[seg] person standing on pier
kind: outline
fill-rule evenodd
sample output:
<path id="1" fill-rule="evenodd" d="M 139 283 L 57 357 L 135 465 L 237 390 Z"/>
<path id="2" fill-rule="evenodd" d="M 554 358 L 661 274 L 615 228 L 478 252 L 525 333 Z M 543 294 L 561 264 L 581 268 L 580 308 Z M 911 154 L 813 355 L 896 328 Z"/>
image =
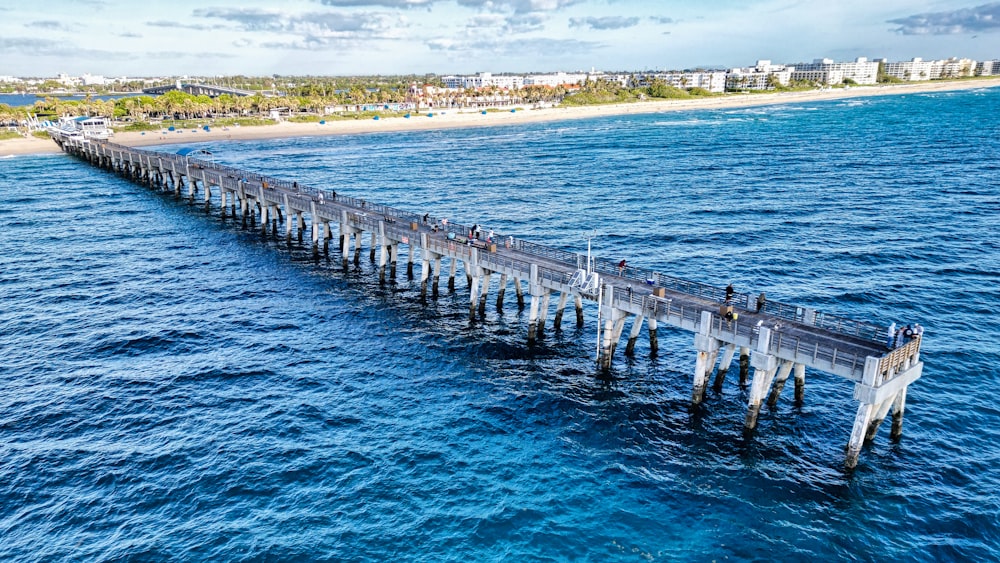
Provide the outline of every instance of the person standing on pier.
<path id="1" fill-rule="evenodd" d="M 766 303 L 766 297 L 764 292 L 761 292 L 756 301 L 756 308 L 755 312 L 758 313 L 762 312 L 764 310 Z"/>
<path id="2" fill-rule="evenodd" d="M 726 288 L 725 291 L 725 300 L 727 301 L 731 300 L 734 294 L 734 288 L 731 282 Z"/>
<path id="3" fill-rule="evenodd" d="M 625 271 L 626 267 L 627 264 L 625 259 L 623 259 L 618 263 L 618 268 L 619 276 L 623 276 Z"/>

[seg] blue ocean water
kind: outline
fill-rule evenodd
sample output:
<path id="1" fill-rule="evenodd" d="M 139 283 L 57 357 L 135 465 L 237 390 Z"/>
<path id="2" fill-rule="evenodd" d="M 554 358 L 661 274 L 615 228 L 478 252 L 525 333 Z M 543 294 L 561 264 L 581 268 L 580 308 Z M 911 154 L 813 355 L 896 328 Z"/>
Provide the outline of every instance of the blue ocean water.
<path id="1" fill-rule="evenodd" d="M 995 306 L 1000 272 L 1000 88 L 497 127 L 200 145 L 226 163 L 582 252 L 591 236 L 595 254 L 685 278 L 722 285 L 862 320 L 924 324 L 924 376 L 909 389 L 902 441 L 892 443 L 886 425 L 851 473 L 841 465 L 856 410 L 850 382 L 808 371 L 805 402 L 794 406 L 788 390 L 775 409 L 763 408 L 756 433 L 742 434 L 747 394 L 732 379 L 695 411 L 689 408 L 694 358 L 692 335 L 660 327 L 660 356 L 650 359 L 644 338 L 633 360 L 619 354 L 609 375 L 594 369 L 595 313 L 578 330 L 571 321 L 528 348 L 526 318 L 508 290 L 505 309 L 470 324 L 464 280 L 424 307 L 402 267 L 396 282 L 381 286 L 367 255 L 349 271 L 218 218 L 218 213 L 128 182 L 63 155 L 0 159 L 0 561 L 485 561 L 1000 560 L 1000 433 Z"/>

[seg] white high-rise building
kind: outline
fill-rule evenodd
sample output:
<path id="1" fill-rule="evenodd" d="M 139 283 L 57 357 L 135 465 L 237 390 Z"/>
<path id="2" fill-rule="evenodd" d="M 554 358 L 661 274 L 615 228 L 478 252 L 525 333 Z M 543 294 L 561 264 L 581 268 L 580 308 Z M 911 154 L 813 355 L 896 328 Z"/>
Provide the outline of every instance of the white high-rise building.
<path id="1" fill-rule="evenodd" d="M 909 61 L 893 62 L 884 62 L 884 71 L 886 75 L 906 81 L 915 81 L 930 80 L 933 66 L 931 61 L 925 61 L 918 57 Z"/>
<path id="2" fill-rule="evenodd" d="M 795 67 L 772 64 L 770 60 L 758 60 L 754 67 L 731 68 L 726 74 L 725 90 L 764 90 L 773 89 L 775 85 L 787 86 L 790 82 L 792 73 Z"/>
<path id="3" fill-rule="evenodd" d="M 791 75 L 791 80 L 806 80 L 831 85 L 844 83 L 847 79 L 857 84 L 876 84 L 878 75 L 878 62 L 868 61 L 867 57 L 860 57 L 852 62 L 835 62 L 830 59 L 817 59 L 812 63 L 806 63 L 796 64 Z"/>

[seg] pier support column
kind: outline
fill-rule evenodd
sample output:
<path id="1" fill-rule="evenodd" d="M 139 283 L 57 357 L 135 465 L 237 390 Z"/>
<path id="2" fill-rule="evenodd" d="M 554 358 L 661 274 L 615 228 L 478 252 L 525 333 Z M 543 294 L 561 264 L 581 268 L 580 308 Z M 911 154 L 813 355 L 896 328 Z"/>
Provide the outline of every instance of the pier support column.
<path id="1" fill-rule="evenodd" d="M 353 230 L 349 226 L 346 210 L 342 210 L 339 225 L 341 245 L 340 252 L 341 250 L 342 264 L 345 270 L 347 270 L 350 253 L 350 241 Z"/>
<path id="2" fill-rule="evenodd" d="M 315 202 L 310 202 L 311 233 L 311 238 L 313 253 L 314 256 L 318 255 L 319 227 L 319 221 L 317 215 Z"/>
<path id="3" fill-rule="evenodd" d="M 479 268 L 482 278 L 481 293 L 478 305 L 479 315 L 484 317 L 485 313 L 486 302 L 491 281 L 491 271 Z"/>
<path id="4" fill-rule="evenodd" d="M 283 202 L 285 209 L 285 235 L 286 241 L 289 245 L 291 243 L 293 226 L 293 216 L 294 212 L 290 209 L 287 194 L 283 194 Z"/>
<path id="5" fill-rule="evenodd" d="M 428 246 L 428 237 L 427 233 L 420 233 L 420 246 L 422 257 L 421 261 L 420 288 L 421 301 L 426 301 L 428 282 L 430 277 L 432 256 Z"/>
<path id="6" fill-rule="evenodd" d="M 698 405 L 703 401 L 708 378 L 714 367 L 714 363 L 719 347 L 719 341 L 710 336 L 712 313 L 708 311 L 702 311 L 699 326 L 699 332 L 695 334 L 694 342 L 697 353 L 692 395 L 692 405 Z"/>
<path id="7" fill-rule="evenodd" d="M 507 283 L 507 274 L 502 272 L 499 282 L 498 286 L 498 291 L 496 305 L 496 309 L 498 314 L 502 313 L 504 299 Z"/>
<path id="8" fill-rule="evenodd" d="M 576 323 L 578 328 L 583 327 L 584 323 L 584 318 L 582 298 L 580 294 L 575 294 L 574 299 L 575 308 L 576 312 Z"/>
<path id="9" fill-rule="evenodd" d="M 805 364 L 796 364 L 793 371 L 795 383 L 795 389 L 794 400 L 796 404 L 801 404 L 804 398 L 805 378 Z"/>
<path id="10" fill-rule="evenodd" d="M 637 340 L 642 328 L 645 318 L 644 314 L 641 313 L 636 315 L 630 332 L 625 351 L 626 356 L 634 356 L 634 348 Z"/>
<path id="11" fill-rule="evenodd" d="M 903 417 L 905 408 L 907 388 L 905 387 L 899 391 L 892 404 L 892 424 L 890 438 L 894 441 L 901 439 Z"/>
<path id="12" fill-rule="evenodd" d="M 788 360 L 781 360 L 770 394 L 767 401 L 767 405 L 772 408 L 776 405 L 784 386 L 795 363 Z"/>
<path id="13" fill-rule="evenodd" d="M 396 278 L 398 259 L 398 254 L 399 248 L 397 242 L 389 240 L 388 244 L 389 272 L 389 279 L 395 282 Z"/>
<path id="14" fill-rule="evenodd" d="M 470 320 L 474 320 L 477 308 L 478 308 L 480 279 L 483 273 L 482 269 L 478 264 L 478 248 L 470 248 L 470 258 L 464 264 L 469 281 L 470 303 Z"/>
<path id="15" fill-rule="evenodd" d="M 470 260 L 466 259 L 468 260 L 463 261 L 463 270 L 465 273 L 467 281 L 467 287 L 471 288 L 472 283 L 474 270 L 470 263 Z M 474 249 L 470 249 L 470 251 Z"/>
<path id="16" fill-rule="evenodd" d="M 539 303 L 541 297 L 542 289 L 537 282 L 538 278 L 538 266 L 535 264 L 530 264 L 530 270 L 529 289 L 531 298 L 529 312 L 528 344 L 533 345 L 536 340 Z M 520 287 L 516 279 L 515 281 L 516 287 Z"/>
<path id="17" fill-rule="evenodd" d="M 607 285 L 602 296 L 603 301 L 601 314 L 604 327 L 601 331 L 601 342 L 597 360 L 601 370 L 606 371 L 611 369 L 613 355 L 625 323 L 627 315 L 625 311 L 613 307 L 613 290 Z"/>
<path id="18" fill-rule="evenodd" d="M 746 385 L 748 380 L 750 363 L 750 351 L 749 347 L 740 346 L 740 358 L 739 360 L 740 366 L 739 385 L 742 387 Z"/>
<path id="19" fill-rule="evenodd" d="M 359 230 L 354 232 L 354 253 L 353 262 L 356 266 L 360 266 L 360 256 L 362 248 L 363 231 Z"/>
<path id="20" fill-rule="evenodd" d="M 725 346 L 721 361 L 720 361 L 715 379 L 713 385 L 713 389 L 716 393 L 721 392 L 724 379 L 735 355 L 736 347 L 736 343 L 730 343 Z"/>
<path id="21" fill-rule="evenodd" d="M 545 326 L 550 303 L 551 290 L 547 288 L 542 288 L 541 302 L 538 314 L 538 329 L 539 335 L 545 331 Z"/>
<path id="22" fill-rule="evenodd" d="M 433 264 L 432 291 L 433 298 L 437 298 L 439 294 L 439 283 L 441 272 L 441 262 L 442 256 L 435 254 Z"/>
<path id="23" fill-rule="evenodd" d="M 451 258 L 450 261 L 449 272 L 448 287 L 449 291 L 454 291 L 455 287 L 455 278 L 457 267 L 457 258 Z"/>
<path id="24" fill-rule="evenodd" d="M 554 319 L 553 326 L 554 330 L 559 331 L 560 329 L 565 307 L 568 299 L 568 292 L 562 291 L 558 302 Z"/>
<path id="25" fill-rule="evenodd" d="M 389 246 L 385 236 L 385 225 L 383 221 L 379 221 L 377 227 L 377 237 L 379 241 L 378 247 L 379 253 L 378 263 L 379 273 L 379 283 L 384 285 L 387 262 L 387 254 L 389 251 Z M 373 242 L 372 253 L 372 259 L 374 260 L 376 232 L 372 231 Z"/>
<path id="26" fill-rule="evenodd" d="M 754 374 L 748 401 L 748 409 L 744 426 L 748 430 L 753 430 L 756 426 L 760 408 L 763 399 L 767 394 L 773 381 L 778 365 L 778 358 L 768 353 L 771 337 L 771 329 L 761 326 L 756 350 L 751 355 L 750 362 L 754 369 Z"/>
<path id="27" fill-rule="evenodd" d="M 414 244 L 411 243 L 407 245 L 407 279 L 411 281 L 414 277 L 413 269 L 414 271 Z"/>
<path id="28" fill-rule="evenodd" d="M 654 316 L 649 316 L 647 324 L 648 328 L 650 351 L 650 356 L 653 357 L 657 356 L 658 352 L 658 333 L 657 335 L 658 322 Z"/>
<path id="29" fill-rule="evenodd" d="M 515 276 L 514 280 L 514 284 L 517 301 L 519 310 L 522 310 L 524 307 L 524 295 L 521 280 Z"/>

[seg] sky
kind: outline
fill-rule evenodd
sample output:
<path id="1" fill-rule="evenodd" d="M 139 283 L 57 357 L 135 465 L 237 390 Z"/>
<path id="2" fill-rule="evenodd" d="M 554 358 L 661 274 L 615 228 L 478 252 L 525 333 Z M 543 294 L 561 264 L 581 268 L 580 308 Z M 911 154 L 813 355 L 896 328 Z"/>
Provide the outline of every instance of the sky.
<path id="1" fill-rule="evenodd" d="M 1000 2 L 945 0 L 278 0 L 0 0 L 0 76 L 35 77 L 90 74 L 111 77 L 254 75 L 355 75 L 577 72 L 582 70 L 641 71 L 752 66 L 758 58 L 789 64 L 823 58 L 845 61 L 861 57 L 901 60 L 958 57 L 985 60 L 1000 59 Z"/>

